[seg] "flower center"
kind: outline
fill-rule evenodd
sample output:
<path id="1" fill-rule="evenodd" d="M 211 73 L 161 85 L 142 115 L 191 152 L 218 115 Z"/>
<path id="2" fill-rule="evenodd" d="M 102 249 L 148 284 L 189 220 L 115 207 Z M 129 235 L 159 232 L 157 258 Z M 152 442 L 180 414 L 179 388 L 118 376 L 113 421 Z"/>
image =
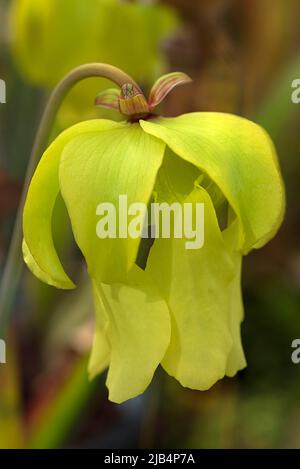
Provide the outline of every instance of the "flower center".
<path id="1" fill-rule="evenodd" d="M 110 89 L 101 93 L 96 97 L 95 104 L 102 107 L 111 108 L 117 110 L 127 117 L 129 122 L 136 122 L 141 119 L 148 120 L 157 116 L 152 112 L 166 97 L 176 86 L 191 82 L 191 80 L 186 74 L 179 72 L 175 72 L 163 76 L 156 81 L 150 92 L 148 100 L 145 97 L 140 87 L 135 82 L 129 83 L 124 83 L 121 87 L 121 92 L 117 89 Z"/>

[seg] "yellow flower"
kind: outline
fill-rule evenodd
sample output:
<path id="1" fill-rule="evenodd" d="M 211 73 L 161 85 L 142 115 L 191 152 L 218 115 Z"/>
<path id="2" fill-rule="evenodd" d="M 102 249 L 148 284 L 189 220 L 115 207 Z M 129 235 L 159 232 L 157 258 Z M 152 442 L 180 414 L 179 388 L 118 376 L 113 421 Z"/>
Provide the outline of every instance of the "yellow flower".
<path id="1" fill-rule="evenodd" d="M 284 212 L 284 189 L 274 146 L 265 131 L 254 123 L 234 115 L 204 112 L 187 114 L 173 118 L 163 118 L 152 113 L 155 107 L 176 85 L 190 81 L 184 74 L 174 73 L 161 78 L 154 86 L 147 101 L 140 89 L 129 84 L 122 87 L 122 91 L 111 90 L 96 97 L 97 104 L 118 108 L 128 117 L 128 121 L 119 123 L 102 119 L 82 122 L 64 131 L 46 150 L 31 181 L 24 210 L 23 224 L 25 261 L 34 273 L 44 281 L 59 288 L 74 288 L 73 283 L 63 269 L 53 243 L 51 226 L 54 205 L 59 192 L 66 203 L 75 239 L 84 256 L 93 286 L 97 320 L 95 337 L 90 362 L 90 375 L 94 376 L 109 367 L 107 382 L 111 401 L 120 402 L 142 393 L 148 385 L 159 363 L 184 386 L 205 391 L 225 375 L 232 376 L 246 365 L 240 337 L 240 326 L 243 316 L 240 281 L 242 255 L 262 246 L 275 235 L 282 221 Z M 108 202 L 117 207 L 120 194 L 126 194 L 129 204 L 140 203 L 147 205 L 152 201 L 184 204 L 189 202 L 195 211 L 197 203 L 203 203 L 205 208 L 204 245 L 201 249 L 186 250 L 184 237 L 156 238 L 143 266 L 137 259 L 141 247 L 142 225 L 139 237 L 98 238 L 96 231 L 98 204 Z"/>

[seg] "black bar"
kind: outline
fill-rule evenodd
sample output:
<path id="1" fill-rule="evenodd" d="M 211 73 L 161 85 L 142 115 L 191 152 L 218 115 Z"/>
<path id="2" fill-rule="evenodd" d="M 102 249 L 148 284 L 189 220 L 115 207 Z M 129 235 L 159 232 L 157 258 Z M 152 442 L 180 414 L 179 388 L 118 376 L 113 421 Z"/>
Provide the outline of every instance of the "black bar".
<path id="1" fill-rule="evenodd" d="M 23 466 L 29 463 L 31 468 L 35 463 L 39 465 L 44 462 L 55 464 L 59 463 L 60 468 L 64 462 L 69 464 L 73 461 L 77 464 L 85 464 L 85 466 L 92 463 L 89 457 L 95 458 L 98 464 L 106 466 L 116 465 L 120 467 L 139 467 L 143 466 L 154 467 L 161 466 L 166 467 L 173 466 L 204 467 L 202 468 L 210 467 L 214 464 L 235 463 L 242 467 L 259 463 L 259 467 L 264 467 L 268 468 L 271 464 L 277 464 L 285 465 L 289 462 L 297 461 L 300 455 L 299 450 L 247 450 L 249 449 L 241 450 L 197 450 L 193 449 L 189 450 L 184 449 L 174 450 L 135 450 L 75 449 L 63 449 L 59 450 L 0 450 L 0 468 L 10 467 L 10 463 L 17 463 Z"/>

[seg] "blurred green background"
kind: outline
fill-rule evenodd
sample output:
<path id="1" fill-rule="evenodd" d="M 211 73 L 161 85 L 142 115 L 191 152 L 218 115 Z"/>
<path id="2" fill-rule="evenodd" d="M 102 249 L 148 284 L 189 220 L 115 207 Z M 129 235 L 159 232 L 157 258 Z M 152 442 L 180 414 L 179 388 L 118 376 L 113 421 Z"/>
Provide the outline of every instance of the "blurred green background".
<path id="1" fill-rule="evenodd" d="M 65 293 L 44 285 L 24 269 L 15 299 L 7 344 L 7 365 L 0 365 L 0 448 L 49 448 L 72 447 L 125 448 L 300 448 L 300 366 L 291 362 L 292 340 L 300 337 L 300 106 L 291 102 L 291 82 L 300 76 L 300 4 L 298 0 L 163 0 L 159 1 L 91 0 L 0 0 L 0 77 L 7 83 L 7 104 L 0 104 L 0 270 L 3 269 L 34 136 L 49 93 L 58 80 L 74 66 L 88 62 L 106 62 L 121 67 L 135 78 L 146 91 L 161 74 L 170 71 L 184 71 L 194 79 L 193 84 L 179 89 L 168 98 L 160 112 L 171 116 L 190 111 L 222 111 L 235 113 L 253 119 L 268 130 L 276 144 L 287 189 L 288 207 L 285 222 L 276 238 L 263 249 L 250 254 L 244 261 L 243 286 L 246 317 L 242 332 L 248 367 L 233 379 L 224 379 L 207 392 L 196 392 L 185 389 L 160 370 L 145 394 L 120 406 L 108 402 L 104 375 L 89 384 L 86 367 L 93 331 L 93 309 L 90 292 L 83 274 L 77 291 Z M 94 96 L 108 84 L 103 80 L 91 79 L 75 87 L 66 100 L 57 118 L 53 134 L 80 120 L 98 116 L 118 119 L 118 114 L 93 108 Z M 69 228 L 63 224 L 65 207 L 59 200 L 56 209 L 61 221 L 55 234 L 63 256 L 73 272 L 81 272 L 81 261 L 74 247 Z"/>

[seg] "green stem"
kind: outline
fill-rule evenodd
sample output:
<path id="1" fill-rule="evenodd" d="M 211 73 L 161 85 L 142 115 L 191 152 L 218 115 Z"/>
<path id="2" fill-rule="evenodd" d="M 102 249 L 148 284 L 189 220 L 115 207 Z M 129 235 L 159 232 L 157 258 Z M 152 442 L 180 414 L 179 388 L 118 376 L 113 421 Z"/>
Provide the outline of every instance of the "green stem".
<path id="1" fill-rule="evenodd" d="M 75 84 L 86 78 L 99 77 L 109 79 L 122 88 L 123 85 L 132 84 L 139 92 L 140 89 L 136 82 L 125 73 L 117 68 L 107 64 L 95 63 L 80 66 L 74 69 L 67 75 L 62 80 L 53 91 L 45 110 L 38 130 L 29 162 L 25 178 L 24 186 L 14 228 L 9 250 L 0 288 L 0 336 L 4 337 L 6 333 L 9 322 L 10 316 L 22 269 L 22 257 L 21 253 L 22 237 L 22 214 L 28 188 L 33 174 L 38 162 L 48 143 L 53 125 L 58 111 L 65 97 Z"/>
<path id="2" fill-rule="evenodd" d="M 92 382 L 88 380 L 87 372 L 88 360 L 84 357 L 78 357 L 72 365 L 69 375 L 61 386 L 57 391 L 53 399 L 49 399 L 44 408 L 42 408 L 39 415 L 34 423 L 28 429 L 29 438 L 28 439 L 27 448 L 34 449 L 52 449 L 64 447 L 69 437 L 76 428 L 76 423 L 88 406 L 89 401 L 92 397 L 96 390 L 100 399 L 104 389 L 103 378 L 97 379 Z"/>

